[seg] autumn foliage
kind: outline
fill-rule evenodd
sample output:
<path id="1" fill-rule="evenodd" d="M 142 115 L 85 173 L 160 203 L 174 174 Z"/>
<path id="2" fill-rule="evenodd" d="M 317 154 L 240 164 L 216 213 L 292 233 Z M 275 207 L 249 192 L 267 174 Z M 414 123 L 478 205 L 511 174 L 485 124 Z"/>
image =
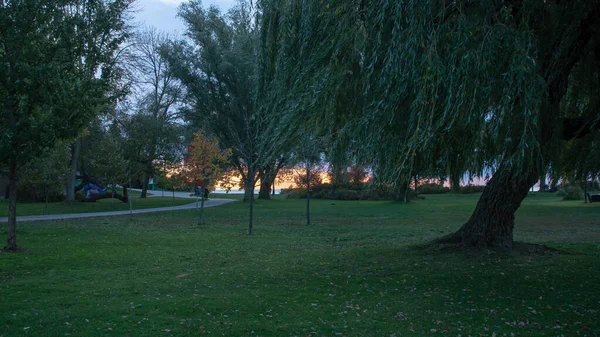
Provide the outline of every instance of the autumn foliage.
<path id="1" fill-rule="evenodd" d="M 215 182 L 221 179 L 227 167 L 231 153 L 230 149 L 221 150 L 216 141 L 210 138 L 201 131 L 195 133 L 193 141 L 188 146 L 188 154 L 184 159 L 184 163 L 180 175 L 185 184 L 189 186 L 204 186 L 204 179 L 208 179 L 209 183 L 208 188 L 213 190 Z"/>

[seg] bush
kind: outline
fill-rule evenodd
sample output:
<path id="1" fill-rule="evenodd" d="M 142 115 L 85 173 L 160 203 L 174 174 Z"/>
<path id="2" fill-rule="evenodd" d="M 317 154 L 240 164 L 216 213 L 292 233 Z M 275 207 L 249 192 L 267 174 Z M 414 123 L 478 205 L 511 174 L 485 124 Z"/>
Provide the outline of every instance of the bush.
<path id="1" fill-rule="evenodd" d="M 564 201 L 565 200 L 582 200 L 583 198 L 583 191 L 580 187 L 576 186 L 567 186 L 557 192 L 557 195 L 562 196 Z"/>
<path id="2" fill-rule="evenodd" d="M 421 194 L 442 194 L 450 192 L 450 188 L 446 187 L 441 184 L 429 183 L 418 186 L 418 192 Z"/>
<path id="3" fill-rule="evenodd" d="M 324 199 L 339 200 L 361 200 L 363 195 L 362 191 L 354 190 L 343 188 L 336 188 L 323 195 Z"/>
<path id="4" fill-rule="evenodd" d="M 394 200 L 396 195 L 396 189 L 383 185 L 374 186 L 366 184 L 358 184 L 348 183 L 346 184 L 333 185 L 329 184 L 321 184 L 311 187 L 311 198 L 316 199 L 343 200 Z M 306 198 L 306 188 L 297 188 L 295 189 L 284 189 L 280 192 L 288 198 Z M 412 188 L 409 192 L 409 198 L 414 198 L 415 194 Z M 404 197 L 403 192 L 401 197 Z"/>
<path id="5" fill-rule="evenodd" d="M 48 202 L 61 202 L 65 200 L 65 196 L 63 190 L 57 187 L 53 187 L 48 189 L 47 191 L 32 184 L 24 183 L 20 183 L 17 192 L 17 200 L 20 202 L 46 202 L 46 194 L 47 192 Z"/>

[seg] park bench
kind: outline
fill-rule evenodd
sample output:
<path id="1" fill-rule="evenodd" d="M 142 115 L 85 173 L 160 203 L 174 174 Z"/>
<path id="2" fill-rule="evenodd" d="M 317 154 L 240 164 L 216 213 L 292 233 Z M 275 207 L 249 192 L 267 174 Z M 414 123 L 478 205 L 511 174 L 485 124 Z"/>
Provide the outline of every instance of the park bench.
<path id="1" fill-rule="evenodd" d="M 588 193 L 587 192 L 587 197 L 590 203 L 595 202 L 600 202 L 600 194 L 597 194 L 591 195 Z"/>

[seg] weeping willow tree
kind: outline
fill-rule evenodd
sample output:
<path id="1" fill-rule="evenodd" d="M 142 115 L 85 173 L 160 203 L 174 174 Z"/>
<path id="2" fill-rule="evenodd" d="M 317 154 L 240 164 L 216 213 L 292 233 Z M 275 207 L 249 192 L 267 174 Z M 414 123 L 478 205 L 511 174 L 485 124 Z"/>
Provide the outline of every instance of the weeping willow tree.
<path id="1" fill-rule="evenodd" d="M 277 99 L 283 135 L 292 125 L 309 124 L 321 132 L 331 132 L 330 123 L 339 119 L 354 141 L 351 142 L 374 167 L 379 177 L 392 184 L 405 184 L 410 177 L 418 153 L 424 153 L 432 165 L 445 157 L 460 158 L 460 165 L 471 171 L 494 171 L 470 219 L 455 233 L 439 240 L 445 243 L 457 243 L 469 246 L 489 246 L 512 247 L 514 215 L 528 191 L 538 180 L 543 168 L 559 158 L 565 141 L 593 132 L 598 123 L 597 92 L 568 91 L 571 86 L 597 81 L 599 55 L 600 2 L 596 0 L 563 1 L 513 0 L 450 1 L 372 0 L 264 0 L 260 3 L 264 11 L 263 50 L 269 50 L 274 75 L 269 78 Z"/>

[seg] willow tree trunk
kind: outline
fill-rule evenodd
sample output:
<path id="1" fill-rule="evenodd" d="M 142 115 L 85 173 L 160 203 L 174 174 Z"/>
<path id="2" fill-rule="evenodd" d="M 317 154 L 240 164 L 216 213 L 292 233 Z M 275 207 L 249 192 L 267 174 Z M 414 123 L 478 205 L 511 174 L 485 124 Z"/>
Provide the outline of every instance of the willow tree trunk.
<path id="1" fill-rule="evenodd" d="M 460 193 L 460 176 L 461 175 L 452 173 L 450 176 L 450 178 L 451 188 L 454 193 Z"/>
<path id="2" fill-rule="evenodd" d="M 259 190 L 258 199 L 270 200 L 272 198 L 270 198 L 272 182 L 271 180 L 266 178 L 263 180 L 261 179 L 260 189 Z"/>
<path id="3" fill-rule="evenodd" d="M 531 169 L 524 172 L 517 172 L 509 170 L 503 163 L 487 184 L 470 218 L 457 232 L 436 241 L 440 243 L 456 243 L 466 246 L 511 248 L 513 244 L 513 233 L 515 214 L 521 203 L 527 195 L 529 190 L 539 180 L 539 170 Z"/>
<path id="4" fill-rule="evenodd" d="M 9 194 L 8 217 L 7 244 L 4 248 L 5 251 L 17 251 L 16 231 L 17 229 L 16 214 L 17 186 L 17 167 L 16 163 L 12 162 L 9 166 Z"/>
<path id="5" fill-rule="evenodd" d="M 273 189 L 274 192 L 274 182 L 277 175 L 282 166 L 283 161 L 274 166 L 274 168 L 270 167 L 265 169 L 259 173 L 259 177 L 261 182 L 258 197 L 258 199 L 270 200 L 271 198 L 270 196 Z"/>

